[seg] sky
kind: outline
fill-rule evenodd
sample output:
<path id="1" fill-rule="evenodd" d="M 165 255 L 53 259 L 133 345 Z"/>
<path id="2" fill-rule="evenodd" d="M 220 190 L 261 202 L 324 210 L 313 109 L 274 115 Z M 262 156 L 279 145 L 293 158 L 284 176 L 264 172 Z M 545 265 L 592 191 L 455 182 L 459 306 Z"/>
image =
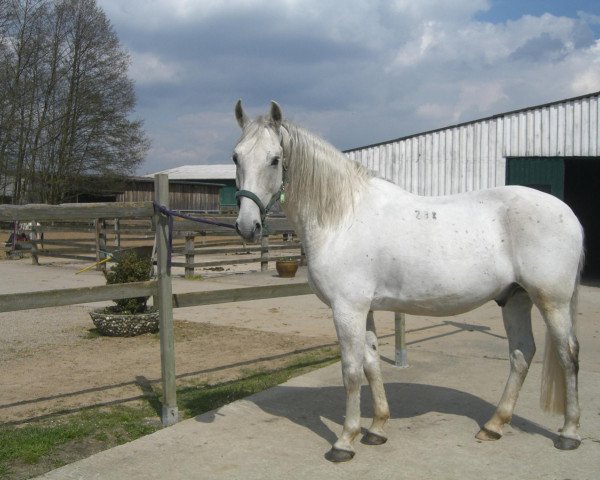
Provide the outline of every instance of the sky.
<path id="1" fill-rule="evenodd" d="M 600 2 L 596 0 L 176 0 L 97 0 L 132 59 L 129 74 L 136 84 L 137 105 L 133 117 L 142 119 L 152 146 L 137 174 L 146 174 L 183 165 L 228 163 L 240 133 L 233 114 L 235 102 L 240 98 L 249 116 L 267 113 L 271 99 L 279 102 L 285 118 L 325 138 L 342 151 L 504 112 L 594 92 L 600 91 Z"/>

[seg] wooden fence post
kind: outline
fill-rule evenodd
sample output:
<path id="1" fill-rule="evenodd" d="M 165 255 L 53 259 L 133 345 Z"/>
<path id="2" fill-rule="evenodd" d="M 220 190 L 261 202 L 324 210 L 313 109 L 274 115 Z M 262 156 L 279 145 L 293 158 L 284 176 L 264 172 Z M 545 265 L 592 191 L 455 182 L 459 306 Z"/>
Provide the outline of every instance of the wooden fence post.
<path id="1" fill-rule="evenodd" d="M 120 224 L 120 220 L 121 219 L 118 218 L 114 219 L 114 231 L 115 235 L 114 242 L 114 246 L 117 250 L 120 249 L 121 243 Z"/>
<path id="2" fill-rule="evenodd" d="M 268 235 L 263 235 L 261 239 L 261 272 L 263 271 L 267 271 L 268 269 L 269 253 L 269 239 Z"/>
<path id="3" fill-rule="evenodd" d="M 103 219 L 95 219 L 96 241 L 96 261 L 99 262 L 107 256 L 106 231 L 106 221 Z M 96 266 L 96 270 L 106 270 L 106 263 L 100 263 Z"/>
<path id="4" fill-rule="evenodd" d="M 195 239 L 195 236 L 191 234 L 185 234 L 185 264 L 186 262 L 185 271 L 185 278 L 189 279 L 194 277 L 194 269 L 195 253 L 194 251 L 195 247 L 194 243 Z"/>
<path id="5" fill-rule="evenodd" d="M 395 363 L 396 367 L 407 368 L 408 366 L 405 333 L 405 313 L 395 312 Z"/>
<path id="6" fill-rule="evenodd" d="M 38 251 L 37 242 L 39 238 L 35 219 L 32 222 L 31 237 L 30 235 L 31 245 L 31 256 L 33 265 L 39 265 Z"/>
<path id="7" fill-rule="evenodd" d="M 169 233 L 168 219 L 159 212 L 155 210 L 154 217 L 156 228 L 158 288 L 158 306 L 159 312 L 161 363 L 163 395 L 162 400 L 162 425 L 167 426 L 177 423 L 179 418 L 176 396 L 175 355 L 174 348 L 173 314 L 171 273 L 168 265 L 169 247 L 168 243 Z M 169 208 L 169 186 L 167 174 L 156 174 L 155 179 L 155 202 Z"/>

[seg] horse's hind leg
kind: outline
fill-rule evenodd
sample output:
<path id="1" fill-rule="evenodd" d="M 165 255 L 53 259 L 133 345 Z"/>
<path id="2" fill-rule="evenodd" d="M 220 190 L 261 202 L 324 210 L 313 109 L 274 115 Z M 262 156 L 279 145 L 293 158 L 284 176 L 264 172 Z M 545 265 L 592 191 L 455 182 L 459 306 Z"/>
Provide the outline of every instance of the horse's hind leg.
<path id="1" fill-rule="evenodd" d="M 564 424 L 560 432 L 560 436 L 555 444 L 556 448 L 564 450 L 577 449 L 581 442 L 578 432 L 580 413 L 578 397 L 579 344 L 575 334 L 571 316 L 571 309 L 569 305 L 547 308 L 543 304 L 539 307 L 548 328 L 549 340 L 546 344 L 546 349 L 544 361 L 541 402 L 544 409 L 564 413 Z"/>
<path id="2" fill-rule="evenodd" d="M 386 442 L 387 438 L 383 430 L 384 425 L 389 418 L 389 409 L 384 388 L 380 365 L 379 349 L 374 320 L 372 311 L 370 311 L 367 317 L 367 327 L 365 347 L 364 369 L 365 375 L 369 383 L 372 395 L 373 403 L 373 420 L 371 426 L 361 440 L 363 444 L 374 445 L 379 445 Z"/>
<path id="3" fill-rule="evenodd" d="M 510 422 L 517 399 L 535 352 L 535 345 L 531 327 L 531 316 L 532 302 L 525 290 L 519 290 L 512 295 L 502 309 L 503 319 L 509 342 L 510 364 L 510 373 L 501 399 L 494 414 L 475 436 L 480 440 L 496 440 L 501 438 L 503 425 Z"/>

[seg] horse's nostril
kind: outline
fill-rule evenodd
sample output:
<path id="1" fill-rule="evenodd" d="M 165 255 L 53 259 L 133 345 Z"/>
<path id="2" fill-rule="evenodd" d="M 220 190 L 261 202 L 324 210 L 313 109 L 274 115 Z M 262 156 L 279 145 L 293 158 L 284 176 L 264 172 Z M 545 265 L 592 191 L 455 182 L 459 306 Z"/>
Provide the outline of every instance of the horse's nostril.
<path id="1" fill-rule="evenodd" d="M 260 231 L 262 227 L 260 222 L 257 221 L 255 224 L 255 231 L 258 232 Z"/>

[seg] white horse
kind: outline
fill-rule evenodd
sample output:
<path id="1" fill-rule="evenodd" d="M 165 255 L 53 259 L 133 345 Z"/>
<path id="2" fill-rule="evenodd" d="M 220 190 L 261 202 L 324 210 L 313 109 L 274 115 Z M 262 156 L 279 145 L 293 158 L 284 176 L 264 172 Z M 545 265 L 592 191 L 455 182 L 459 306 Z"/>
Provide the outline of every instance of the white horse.
<path id="1" fill-rule="evenodd" d="M 236 229 L 246 241 L 260 239 L 267 210 L 280 197 L 284 211 L 301 236 L 308 263 L 309 282 L 319 298 L 331 307 L 341 351 L 342 374 L 346 392 L 346 414 L 342 433 L 326 456 L 331 461 L 345 461 L 354 457 L 353 441 L 360 431 L 360 387 L 363 370 L 372 391 L 374 410 L 373 422 L 362 441 L 368 444 L 383 444 L 387 439 L 383 428 L 390 415 L 379 365 L 378 343 L 370 311 L 383 310 L 418 315 L 448 316 L 467 312 L 493 299 L 501 306 L 510 349 L 510 375 L 496 411 L 475 436 L 483 441 L 500 439 L 503 425 L 510 421 L 518 395 L 535 352 L 531 323 L 532 304 L 540 310 L 548 329 L 543 371 L 541 408 L 564 413 L 564 423 L 555 446 L 560 449 L 576 449 L 581 441 L 577 431 L 580 415 L 578 399 L 578 343 L 574 330 L 576 295 L 583 258 L 583 229 L 570 208 L 555 197 L 525 187 L 511 186 L 442 197 L 423 197 L 410 194 L 392 183 L 373 177 L 362 165 L 350 160 L 322 139 L 284 120 L 279 106 L 273 101 L 269 114 L 250 121 L 238 101 L 234 112 L 243 133 L 233 153 L 240 206 Z"/>

